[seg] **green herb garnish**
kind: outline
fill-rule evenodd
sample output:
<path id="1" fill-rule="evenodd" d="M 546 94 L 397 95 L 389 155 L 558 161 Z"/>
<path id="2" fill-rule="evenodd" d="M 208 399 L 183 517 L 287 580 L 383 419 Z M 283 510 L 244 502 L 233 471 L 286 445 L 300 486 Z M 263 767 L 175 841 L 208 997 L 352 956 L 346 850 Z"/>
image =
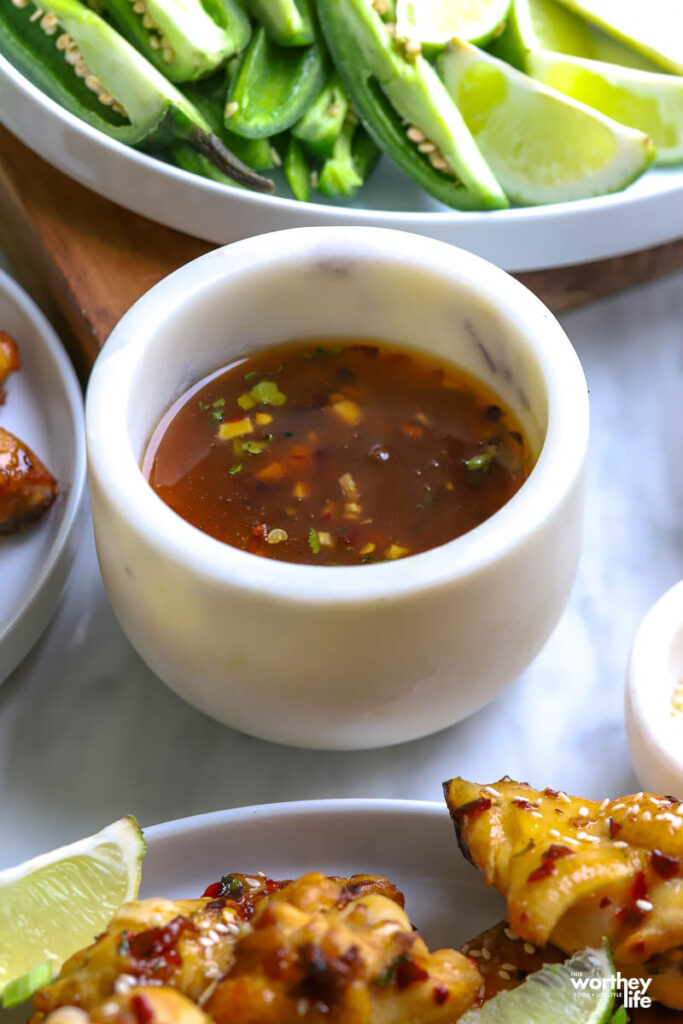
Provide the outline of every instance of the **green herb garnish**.
<path id="1" fill-rule="evenodd" d="M 259 455 L 268 448 L 269 442 L 264 440 L 262 441 L 251 441 L 247 440 L 241 442 L 241 452 L 250 455 Z"/>
<path id="2" fill-rule="evenodd" d="M 262 380 L 257 383 L 249 392 L 250 397 L 257 403 L 266 405 L 279 406 L 283 405 L 286 401 L 286 396 L 280 390 L 278 386 L 274 381 Z"/>
<path id="3" fill-rule="evenodd" d="M 242 471 L 242 463 L 237 463 L 230 467 L 229 472 L 230 475 L 233 476 Z"/>
<path id="4" fill-rule="evenodd" d="M 259 371 L 254 370 L 244 373 L 244 379 L 248 381 L 253 379 L 259 376 Z"/>
<path id="5" fill-rule="evenodd" d="M 225 397 L 222 397 L 217 399 L 212 403 L 212 407 L 216 409 L 219 408 L 223 408 L 226 403 Z"/>
<path id="6" fill-rule="evenodd" d="M 432 505 L 436 500 L 436 495 L 432 488 L 427 485 L 424 490 L 422 500 L 417 504 L 418 509 L 422 510 L 427 507 Z"/>
<path id="7" fill-rule="evenodd" d="M 492 467 L 497 451 L 497 446 L 489 443 L 483 451 L 463 461 L 463 464 L 469 472 L 479 475 L 482 475 L 489 472 Z"/>
<path id="8" fill-rule="evenodd" d="M 240 407 L 244 410 L 248 410 L 257 404 L 256 400 L 252 396 L 250 392 L 245 392 L 237 398 L 237 402 Z"/>
<path id="9" fill-rule="evenodd" d="M 311 549 L 314 554 L 318 554 L 321 550 L 321 546 L 319 536 L 317 531 L 315 528 L 311 527 L 309 531 L 308 538 L 308 542 Z"/>
<path id="10" fill-rule="evenodd" d="M 128 936 L 129 934 L 128 930 L 124 930 L 121 934 L 117 952 L 119 956 L 127 956 L 130 951 L 130 945 Z"/>
<path id="11" fill-rule="evenodd" d="M 223 412 L 219 410 L 211 411 L 211 417 L 216 421 L 221 422 L 223 418 Z"/>

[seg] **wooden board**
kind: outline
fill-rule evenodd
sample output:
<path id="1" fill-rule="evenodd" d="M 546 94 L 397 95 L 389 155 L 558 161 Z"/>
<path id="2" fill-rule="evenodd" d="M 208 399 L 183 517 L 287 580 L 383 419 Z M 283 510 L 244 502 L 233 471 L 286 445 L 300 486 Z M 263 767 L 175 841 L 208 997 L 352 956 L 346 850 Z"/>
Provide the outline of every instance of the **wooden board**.
<path id="1" fill-rule="evenodd" d="M 66 344 L 84 381 L 96 354 L 121 316 L 146 290 L 171 271 L 212 248 L 211 244 L 171 230 L 114 205 L 59 173 L 0 126 L 0 246 L 5 250 L 19 279 L 49 315 Z M 518 278 L 534 291 L 554 312 L 561 312 L 683 268 L 683 239 L 646 251 L 582 265 L 518 274 Z"/>

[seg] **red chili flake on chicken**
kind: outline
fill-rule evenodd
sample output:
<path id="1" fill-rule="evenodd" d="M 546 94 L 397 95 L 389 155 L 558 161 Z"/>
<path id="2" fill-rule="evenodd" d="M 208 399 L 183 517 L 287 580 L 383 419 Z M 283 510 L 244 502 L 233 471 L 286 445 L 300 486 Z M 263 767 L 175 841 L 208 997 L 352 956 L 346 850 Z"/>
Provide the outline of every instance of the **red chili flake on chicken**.
<path id="1" fill-rule="evenodd" d="M 194 932 L 195 928 L 192 922 L 186 917 L 179 915 L 166 925 L 146 930 L 129 937 L 129 954 L 139 974 L 152 973 L 156 976 L 168 975 L 171 969 L 180 965 L 181 957 L 176 945 L 182 933 L 189 931 Z"/>
<path id="2" fill-rule="evenodd" d="M 545 879 L 555 873 L 556 869 L 555 865 L 555 861 L 571 854 L 572 850 L 566 846 L 558 844 L 551 844 L 542 856 L 542 862 L 540 866 L 530 873 L 527 879 L 527 883 L 534 883 Z"/>
<path id="3" fill-rule="evenodd" d="M 665 880 L 669 880 L 674 877 L 679 873 L 681 867 L 681 863 L 679 859 L 664 854 L 659 849 L 655 849 L 651 856 L 653 870 L 659 877 Z"/>
<path id="4" fill-rule="evenodd" d="M 440 1006 L 444 1005 L 447 1001 L 449 997 L 449 990 L 445 986 L 437 985 L 434 989 L 433 994 L 433 998 L 435 1005 Z"/>
<path id="5" fill-rule="evenodd" d="M 427 980 L 429 976 L 427 971 L 414 961 L 410 959 L 400 961 L 396 966 L 394 974 L 397 987 L 402 990 L 415 983 Z"/>
<path id="6" fill-rule="evenodd" d="M 151 1003 L 147 996 L 141 993 L 137 993 L 132 996 L 130 1004 L 131 1008 L 137 1020 L 138 1024 L 149 1024 L 154 1018 L 154 1011 Z"/>
<path id="7" fill-rule="evenodd" d="M 451 810 L 451 817 L 461 817 L 481 814 L 491 808 L 492 802 L 490 798 L 486 797 L 480 797 Z"/>
<path id="8" fill-rule="evenodd" d="M 609 834 L 611 839 L 615 839 L 621 831 L 623 826 L 613 818 L 611 817 L 608 819 L 609 823 Z"/>

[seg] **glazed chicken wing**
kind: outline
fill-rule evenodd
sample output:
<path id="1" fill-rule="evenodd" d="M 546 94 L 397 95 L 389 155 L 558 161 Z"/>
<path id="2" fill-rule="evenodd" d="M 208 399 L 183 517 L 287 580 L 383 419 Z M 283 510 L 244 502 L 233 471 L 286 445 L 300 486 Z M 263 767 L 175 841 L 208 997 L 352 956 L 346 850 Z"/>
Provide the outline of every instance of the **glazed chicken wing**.
<path id="1" fill-rule="evenodd" d="M 37 456 L 24 444 L 12 434 L 0 427 L 0 534 L 13 532 L 42 516 L 52 503 L 58 491 L 58 487 L 54 478 Z"/>
<path id="2" fill-rule="evenodd" d="M 193 901 L 145 900 L 123 906 L 96 942 L 67 961 L 59 978 L 36 994 L 33 1024 L 206 1024 L 209 1018 L 219 1024 L 261 1024 L 309 1021 L 350 1024 L 397 1022 L 436 1024 L 454 1020 L 480 996 L 481 977 L 475 963 L 452 949 L 430 953 L 405 916 L 402 894 L 383 877 L 328 878 L 314 873 L 294 882 L 275 882 L 264 877 L 232 874 L 209 887 L 202 899 Z"/>
<path id="3" fill-rule="evenodd" d="M 683 1010 L 683 805 L 673 798 L 642 794 L 599 803 L 547 789 L 541 792 L 507 778 L 486 787 L 456 778 L 445 784 L 445 794 L 462 851 L 482 871 L 488 884 L 496 886 L 506 897 L 511 931 L 531 944 L 553 943 L 568 954 L 590 946 L 599 946 L 604 936 L 610 940 L 616 967 L 625 975 L 652 979 L 649 995 L 670 1007 Z"/>
<path id="4" fill-rule="evenodd" d="M 20 369 L 21 364 L 16 343 L 12 337 L 5 331 L 0 331 L 0 405 L 2 405 L 5 397 L 3 387 L 10 374 Z"/>

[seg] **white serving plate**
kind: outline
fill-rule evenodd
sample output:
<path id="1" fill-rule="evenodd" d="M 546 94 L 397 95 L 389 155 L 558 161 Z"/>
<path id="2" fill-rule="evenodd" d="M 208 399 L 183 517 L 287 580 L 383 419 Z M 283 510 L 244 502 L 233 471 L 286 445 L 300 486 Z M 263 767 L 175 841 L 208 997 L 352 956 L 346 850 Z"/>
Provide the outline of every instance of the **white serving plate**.
<path id="1" fill-rule="evenodd" d="M 381 226 L 419 233 L 456 244 L 513 272 L 591 261 L 660 244 L 683 235 L 683 168 L 652 170 L 622 193 L 600 198 L 550 206 L 483 213 L 460 213 L 440 205 L 384 159 L 353 207 L 301 202 L 290 199 L 263 195 L 205 180 L 124 146 L 85 124 L 47 97 L 0 56 L 0 121 L 29 147 L 82 184 L 117 203 L 175 229 L 221 244 L 261 233 L 300 226 L 339 225 Z"/>
<path id="2" fill-rule="evenodd" d="M 19 346 L 22 369 L 9 377 L 6 402 L 0 408 L 0 425 L 27 443 L 44 462 L 59 482 L 60 494 L 44 518 L 18 535 L 0 536 L 0 684 L 9 675 L 39 637 L 56 609 L 73 561 L 78 541 L 86 468 L 81 390 L 68 358 L 55 332 L 33 302 L 8 275 L 0 270 L 0 327 L 13 335 Z"/>
<path id="3" fill-rule="evenodd" d="M 310 870 L 346 876 L 355 873 L 386 874 L 405 894 L 408 914 L 432 948 L 457 946 L 505 916 L 504 902 L 497 892 L 487 889 L 478 871 L 467 862 L 458 849 L 454 829 L 445 804 L 415 801 L 346 799 L 293 802 L 238 808 L 188 818 L 144 829 L 149 849 L 144 861 L 141 896 L 199 897 L 207 886 L 228 872 L 264 872 L 275 879 L 294 878 Z"/>

